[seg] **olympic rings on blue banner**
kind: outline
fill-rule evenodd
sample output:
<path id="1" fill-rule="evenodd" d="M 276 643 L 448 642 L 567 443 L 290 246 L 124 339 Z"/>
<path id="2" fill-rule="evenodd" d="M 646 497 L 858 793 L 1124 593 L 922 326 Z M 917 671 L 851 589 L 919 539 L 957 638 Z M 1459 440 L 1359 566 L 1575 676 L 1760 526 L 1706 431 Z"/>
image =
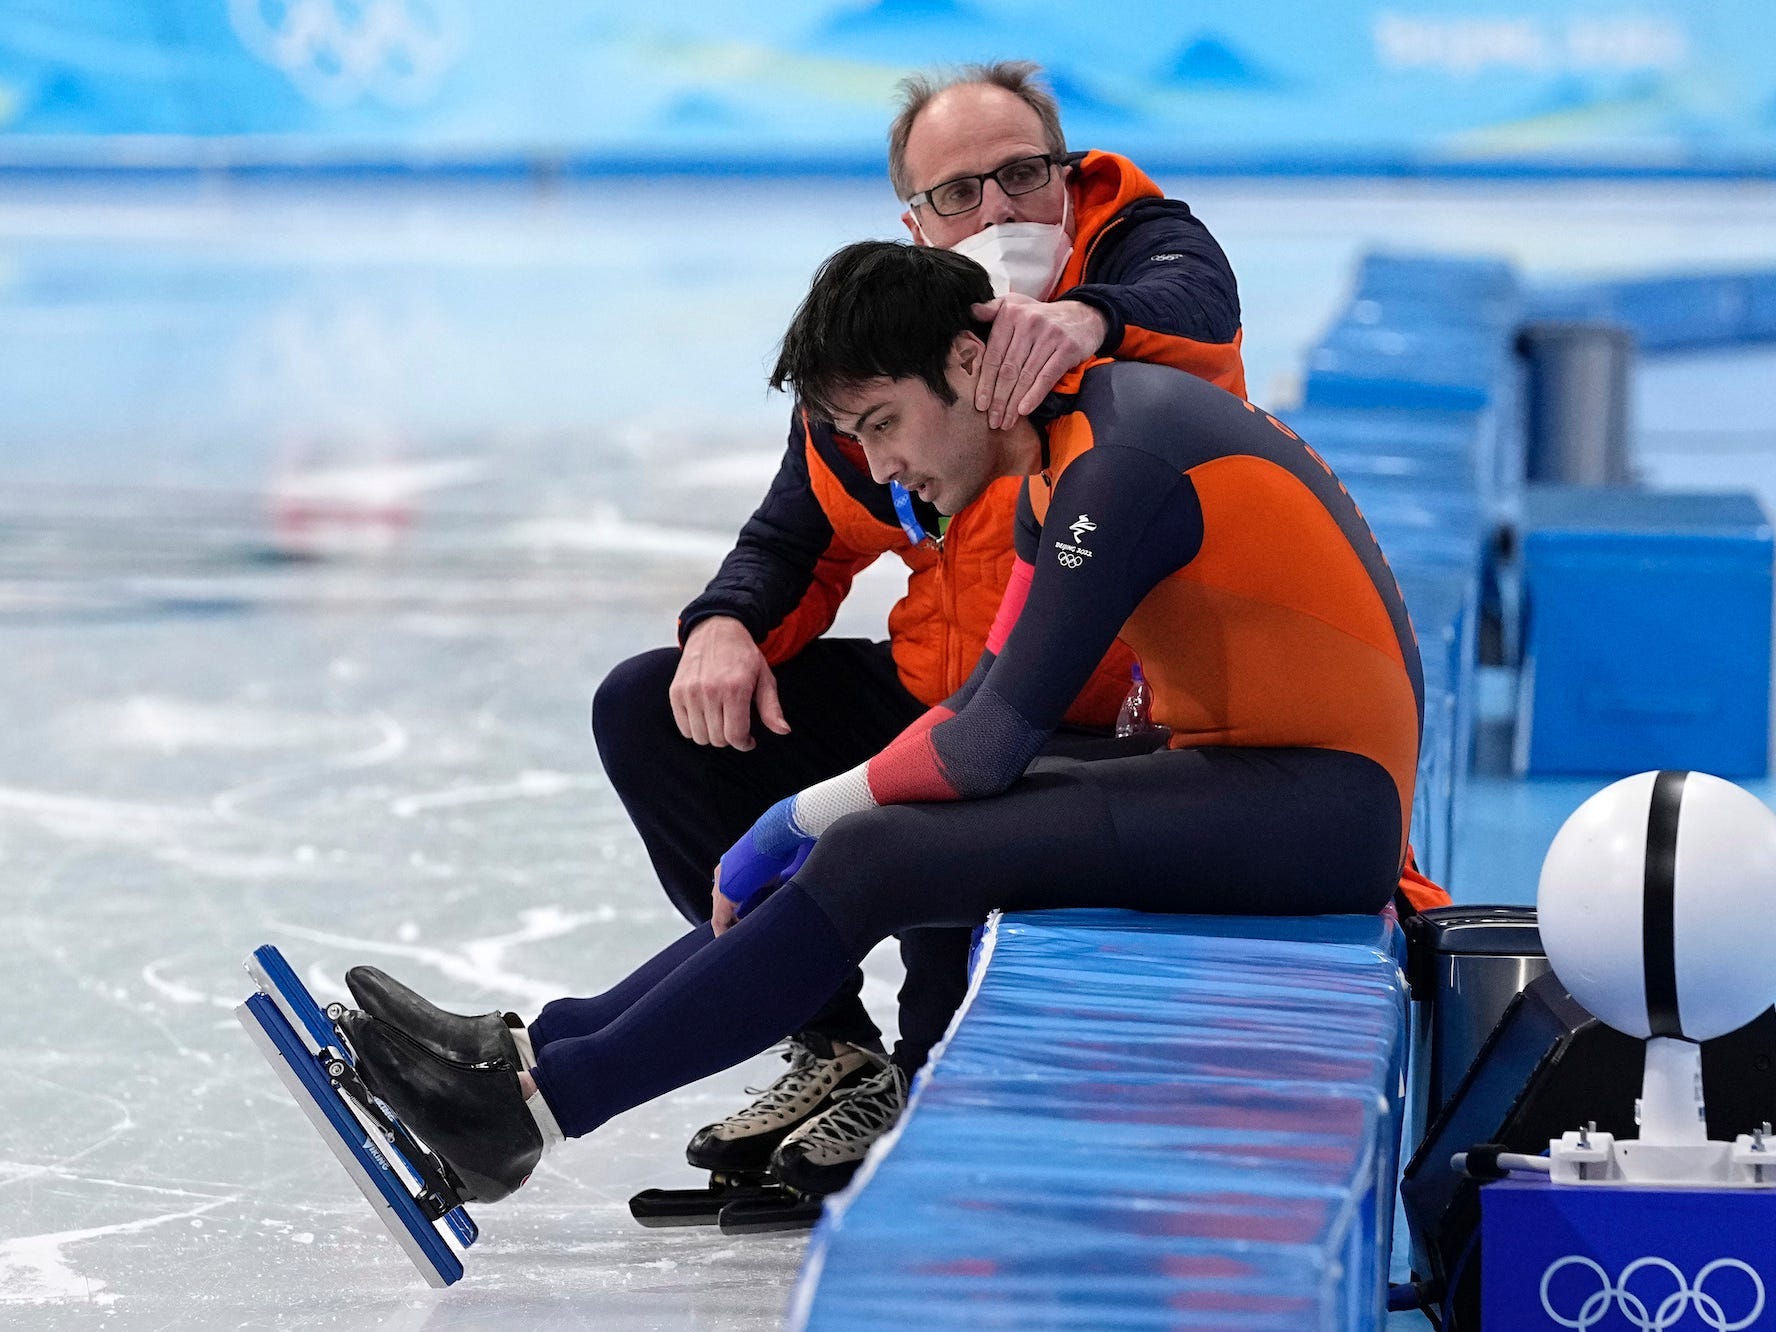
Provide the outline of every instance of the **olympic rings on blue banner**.
<path id="1" fill-rule="evenodd" d="M 1766 1290 L 1758 1273 L 1748 1264 L 1735 1258 L 1718 1258 L 1701 1268 L 1692 1286 L 1679 1267 L 1664 1258 L 1645 1256 L 1627 1264 L 1613 1283 L 1602 1265 L 1582 1255 L 1571 1255 L 1554 1261 L 1543 1273 L 1539 1290 L 1542 1307 L 1555 1324 L 1575 1332 L 1587 1332 L 1608 1316 L 1613 1306 L 1638 1332 L 1673 1332 L 1693 1308 L 1702 1325 L 1714 1332 L 1741 1332 L 1756 1323 L 1766 1304 Z M 1704 1289 L 1711 1275 L 1726 1269 L 1737 1269 L 1750 1279 L 1754 1301 L 1748 1313 L 1731 1321 L 1721 1301 Z M 1550 1296 L 1550 1285 L 1558 1272 L 1575 1264 L 1590 1271 L 1602 1285 L 1586 1297 L 1575 1311 L 1560 1312 Z M 1664 1296 L 1650 1313 L 1645 1299 L 1628 1289 L 1631 1278 L 1643 1268 L 1661 1268 L 1676 1280 L 1676 1290 Z"/>

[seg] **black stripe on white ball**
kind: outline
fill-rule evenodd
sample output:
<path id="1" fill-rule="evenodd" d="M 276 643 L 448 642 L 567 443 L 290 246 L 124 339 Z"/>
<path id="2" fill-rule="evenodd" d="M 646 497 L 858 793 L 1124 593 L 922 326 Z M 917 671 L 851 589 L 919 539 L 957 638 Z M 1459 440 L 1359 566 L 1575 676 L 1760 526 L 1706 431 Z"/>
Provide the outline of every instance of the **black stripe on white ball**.
<path id="1" fill-rule="evenodd" d="M 1653 786 L 1648 811 L 1642 922 L 1645 995 L 1650 1036 L 1683 1038 L 1678 1002 L 1674 912 L 1678 833 L 1686 771 L 1659 771 Z"/>

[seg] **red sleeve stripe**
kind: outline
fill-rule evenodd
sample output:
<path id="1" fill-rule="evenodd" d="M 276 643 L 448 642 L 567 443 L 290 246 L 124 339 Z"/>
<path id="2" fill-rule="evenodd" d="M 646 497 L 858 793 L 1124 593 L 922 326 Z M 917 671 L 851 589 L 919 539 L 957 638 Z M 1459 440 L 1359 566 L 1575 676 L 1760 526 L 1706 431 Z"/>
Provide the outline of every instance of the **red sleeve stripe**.
<path id="1" fill-rule="evenodd" d="M 1001 651 L 1026 602 L 1033 577 L 1033 565 L 1019 557 L 1015 563 L 986 642 L 986 651 L 995 655 Z"/>
<path id="2" fill-rule="evenodd" d="M 958 794 L 945 777 L 929 734 L 933 727 L 955 715 L 949 708 L 938 706 L 930 709 L 867 763 L 865 774 L 871 797 L 878 806 L 932 800 L 955 800 Z"/>

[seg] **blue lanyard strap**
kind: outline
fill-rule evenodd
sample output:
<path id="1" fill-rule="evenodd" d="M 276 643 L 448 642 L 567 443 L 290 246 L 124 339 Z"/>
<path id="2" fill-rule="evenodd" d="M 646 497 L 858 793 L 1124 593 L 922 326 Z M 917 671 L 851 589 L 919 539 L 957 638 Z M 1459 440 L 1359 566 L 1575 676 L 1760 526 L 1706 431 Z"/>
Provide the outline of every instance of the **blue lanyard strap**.
<path id="1" fill-rule="evenodd" d="M 912 497 L 897 481 L 888 483 L 894 508 L 904 531 L 914 545 L 923 544 L 929 537 L 915 513 Z"/>

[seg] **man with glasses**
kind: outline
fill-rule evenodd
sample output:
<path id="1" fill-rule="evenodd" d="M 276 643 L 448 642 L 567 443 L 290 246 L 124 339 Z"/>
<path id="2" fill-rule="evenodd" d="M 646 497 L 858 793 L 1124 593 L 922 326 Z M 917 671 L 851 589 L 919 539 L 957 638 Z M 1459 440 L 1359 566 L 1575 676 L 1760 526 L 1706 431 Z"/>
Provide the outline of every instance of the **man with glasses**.
<path id="1" fill-rule="evenodd" d="M 679 647 L 648 653 L 619 665 L 599 688 L 592 717 L 600 755 L 670 898 L 693 924 L 711 918 L 711 873 L 719 858 L 772 803 L 867 760 L 927 709 L 958 690 L 979 657 L 1012 566 L 1016 479 L 999 480 L 954 517 L 940 517 L 924 477 L 894 488 L 873 482 L 859 443 L 798 409 L 778 476 L 708 588 L 680 614 Z M 1029 63 L 1002 62 L 943 79 L 909 78 L 889 134 L 889 174 L 916 243 L 965 253 L 987 269 L 997 295 L 975 312 L 992 327 L 975 402 L 997 429 L 1029 415 L 1078 363 L 1097 355 L 1170 364 L 1245 396 L 1236 283 L 1223 251 L 1183 202 L 1169 199 L 1130 161 L 1108 153 L 1067 151 L 1056 104 Z M 900 937 L 908 977 L 900 993 L 900 1040 L 889 1062 L 852 977 L 788 1047 L 789 1069 L 750 1106 L 696 1134 L 687 1153 L 693 1165 L 722 1172 L 774 1168 L 789 1184 L 816 1194 L 839 1188 L 902 1106 L 906 1084 L 945 1029 L 965 991 L 968 929 L 915 929 Z M 909 566 L 908 591 L 890 613 L 888 643 L 824 638 L 857 572 L 890 551 Z M 1130 657 L 1114 648 L 1065 718 L 1074 726 L 1108 728 L 1130 687 Z"/>

